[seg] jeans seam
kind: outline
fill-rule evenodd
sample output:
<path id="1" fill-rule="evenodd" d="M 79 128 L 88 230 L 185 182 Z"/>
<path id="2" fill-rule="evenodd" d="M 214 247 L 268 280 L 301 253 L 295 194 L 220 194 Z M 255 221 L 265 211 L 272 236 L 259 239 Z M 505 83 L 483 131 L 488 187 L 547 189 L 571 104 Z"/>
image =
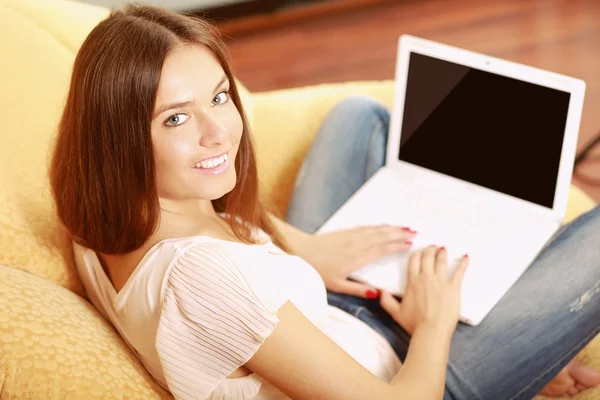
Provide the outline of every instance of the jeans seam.
<path id="1" fill-rule="evenodd" d="M 354 311 L 353 316 L 358 319 L 360 319 L 359 317 L 362 312 L 367 309 L 363 306 L 358 306 L 356 310 Z"/>
<path id="2" fill-rule="evenodd" d="M 383 124 L 379 115 L 378 116 L 378 120 L 371 131 L 370 135 L 369 136 L 369 149 L 372 148 L 373 144 L 372 145 L 376 132 L 382 128 Z M 364 172 L 363 173 L 363 181 L 366 182 L 367 178 L 367 172 L 372 161 L 372 156 L 371 151 L 367 151 L 366 157 L 365 168 Z"/>
<path id="3" fill-rule="evenodd" d="M 538 259 L 545 255 L 551 246 L 562 237 L 581 225 L 582 221 L 586 221 L 590 214 L 595 208 L 583 213 L 574 219 L 570 222 L 562 225 L 547 241 L 537 254 L 536 253 L 535 259 Z"/>
<path id="4" fill-rule="evenodd" d="M 558 239 L 562 236 L 568 233 L 574 229 L 575 227 L 579 227 L 583 219 L 584 223 L 590 216 L 589 217 L 590 212 L 594 210 L 594 209 L 587 211 L 580 215 L 572 221 L 569 223 L 565 224 L 560 228 L 559 229 L 556 234 L 552 241 L 554 241 Z"/>
<path id="5" fill-rule="evenodd" d="M 584 348 L 586 344 L 590 342 L 600 331 L 600 327 L 593 330 L 590 334 L 585 336 L 581 341 L 556 362 L 550 367 L 542 374 L 535 379 L 530 382 L 530 384 L 521 389 L 521 390 L 509 399 L 510 400 L 515 399 L 541 379 L 547 375 L 549 371 L 562 362 L 566 359 L 571 359 Z"/>
<path id="6" fill-rule="evenodd" d="M 457 378 L 458 382 L 459 382 L 460 386 L 465 387 L 469 390 L 470 394 L 474 396 L 478 400 L 482 400 L 482 398 L 478 393 L 471 385 L 468 380 L 464 378 L 464 377 L 452 364 L 450 360 L 449 359 L 447 366 L 447 368 L 451 370 Z M 447 381 L 447 377 L 446 380 L 446 391 L 448 391 Z M 454 399 L 454 396 L 451 392 L 450 394 Z M 473 399 L 473 397 L 470 398 Z"/>

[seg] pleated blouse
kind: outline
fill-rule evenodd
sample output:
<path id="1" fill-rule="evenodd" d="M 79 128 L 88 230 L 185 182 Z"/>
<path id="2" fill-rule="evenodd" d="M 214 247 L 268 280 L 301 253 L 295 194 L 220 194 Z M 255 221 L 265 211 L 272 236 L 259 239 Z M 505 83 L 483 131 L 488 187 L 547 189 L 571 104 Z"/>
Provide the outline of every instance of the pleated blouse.
<path id="1" fill-rule="evenodd" d="M 202 236 L 194 236 L 161 240 L 147 252 L 124 286 L 118 293 L 105 273 L 95 252 L 74 243 L 76 265 L 91 302 L 115 327 L 126 343 L 157 382 L 177 399 L 254 399 L 263 400 L 288 399 L 280 391 L 255 373 L 240 378 L 227 378 L 230 374 L 249 360 L 278 324 L 277 311 L 286 301 L 290 301 L 314 324 L 373 374 L 389 382 L 399 370 L 401 363 L 388 342 L 377 332 L 355 317 L 327 303 L 324 283 L 315 269 L 299 257 L 288 255 L 272 243 L 264 232 L 260 232 L 264 239 L 264 244 L 250 245 Z"/>

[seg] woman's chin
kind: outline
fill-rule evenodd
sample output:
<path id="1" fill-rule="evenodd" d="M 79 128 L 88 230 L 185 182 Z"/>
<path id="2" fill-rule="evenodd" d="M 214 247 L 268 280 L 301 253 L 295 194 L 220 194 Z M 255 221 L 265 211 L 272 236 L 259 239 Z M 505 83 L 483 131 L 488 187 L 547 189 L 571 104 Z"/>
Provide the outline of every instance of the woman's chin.
<path id="1" fill-rule="evenodd" d="M 228 182 L 213 188 L 209 191 L 205 190 L 201 191 L 204 192 L 198 197 L 211 200 L 216 200 L 221 198 L 232 191 L 235 187 L 235 178 L 232 182 Z"/>

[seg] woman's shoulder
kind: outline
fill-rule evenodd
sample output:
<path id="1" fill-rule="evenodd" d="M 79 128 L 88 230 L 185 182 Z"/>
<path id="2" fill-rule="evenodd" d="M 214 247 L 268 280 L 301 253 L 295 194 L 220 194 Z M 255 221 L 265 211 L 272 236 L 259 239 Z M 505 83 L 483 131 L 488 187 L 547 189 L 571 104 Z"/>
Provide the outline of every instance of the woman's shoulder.
<path id="1" fill-rule="evenodd" d="M 232 372 L 240 369 L 273 331 L 278 321 L 276 311 L 288 299 L 271 284 L 269 293 L 264 292 L 265 285 L 248 273 L 254 251 L 248 246 L 231 242 L 190 238 L 176 242 L 181 248 L 166 272 L 161 296 L 162 304 L 156 339 L 157 352 L 165 369 L 165 375 L 172 391 L 195 391 L 199 398 L 235 398 L 246 399 L 255 398 L 263 381 L 255 374 L 228 379 Z M 243 251 L 247 254 L 238 257 Z"/>
<path id="2" fill-rule="evenodd" d="M 196 235 L 184 237 L 163 239 L 152 246 L 144 255 L 136 269 L 150 271 L 164 269 L 165 280 L 176 269 L 180 270 L 187 269 L 191 273 L 206 273 L 212 270 L 226 267 L 236 260 L 245 259 L 238 254 L 247 252 L 247 247 L 207 236 Z"/>
<path id="3" fill-rule="evenodd" d="M 163 241 L 162 257 L 171 263 L 166 272 L 167 276 L 177 271 L 188 274 L 206 277 L 212 275 L 222 275 L 226 274 L 235 279 L 246 280 L 251 269 L 256 269 L 258 258 L 262 257 L 266 250 L 265 245 L 252 245 L 207 237 L 189 237 L 176 240 Z"/>
<path id="4" fill-rule="evenodd" d="M 76 265 L 79 273 L 82 277 L 87 275 L 100 277 L 99 283 L 105 282 L 114 288 L 115 296 L 124 297 L 126 292 L 139 281 L 147 283 L 153 281 L 162 280 L 172 266 L 178 263 L 182 257 L 198 257 L 202 254 L 218 253 L 224 255 L 243 251 L 243 247 L 230 246 L 220 240 L 201 235 L 167 238 L 147 241 L 143 246 L 129 253 L 116 255 L 109 255 L 97 252 L 73 241 Z"/>
<path id="5" fill-rule="evenodd" d="M 149 246 L 145 252 L 137 257 L 140 265 L 146 262 L 158 262 L 177 263 L 181 258 L 188 257 L 198 257 L 205 260 L 208 258 L 215 260 L 218 258 L 225 260 L 234 258 L 238 259 L 240 254 L 246 255 L 249 250 L 266 245 L 267 241 L 258 245 L 254 245 L 217 238 L 210 236 L 201 234 L 181 237 L 174 237 L 157 240 L 153 245 Z"/>
<path id="6" fill-rule="evenodd" d="M 235 267 L 242 268 L 251 265 L 255 258 L 262 253 L 273 253 L 276 248 L 263 231 L 256 237 L 260 238 L 259 244 L 249 244 L 221 239 L 202 234 L 179 237 L 156 238 L 148 240 L 143 246 L 129 253 L 117 255 L 108 255 L 95 252 L 73 241 L 74 253 L 83 255 L 77 263 L 83 263 L 88 267 L 96 267 L 112 282 L 116 292 L 120 292 L 140 277 L 150 273 L 168 273 L 175 266 L 192 262 L 196 264 L 206 266 Z"/>
<path id="7" fill-rule="evenodd" d="M 237 298 L 243 296 L 259 304 L 271 313 L 280 307 L 287 298 L 286 291 L 282 290 L 278 284 L 285 268 L 281 269 L 282 257 L 271 257 L 269 245 L 248 245 L 240 243 L 214 240 L 190 239 L 179 242 L 181 246 L 177 255 L 173 256 L 171 264 L 165 271 L 160 295 L 163 300 L 170 293 L 180 298 L 194 298 L 196 302 L 202 303 L 206 301 L 198 296 L 203 295 L 217 296 L 224 300 Z"/>

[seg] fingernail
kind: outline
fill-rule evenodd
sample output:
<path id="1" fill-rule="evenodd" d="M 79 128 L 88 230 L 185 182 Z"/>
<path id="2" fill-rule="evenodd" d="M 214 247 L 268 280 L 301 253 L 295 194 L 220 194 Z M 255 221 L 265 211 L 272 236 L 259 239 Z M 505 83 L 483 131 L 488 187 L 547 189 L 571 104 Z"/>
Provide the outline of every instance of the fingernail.
<path id="1" fill-rule="evenodd" d="M 439 250 L 442 251 L 440 250 L 445 250 L 445 248 L 443 245 L 442 248 L 441 246 Z"/>
<path id="2" fill-rule="evenodd" d="M 405 241 L 405 244 L 409 246 L 413 245 L 413 242 L 411 241 Z"/>
<path id="3" fill-rule="evenodd" d="M 366 291 L 366 298 L 369 299 L 375 299 L 380 297 L 381 293 L 379 290 L 371 290 L 371 289 Z"/>
<path id="4" fill-rule="evenodd" d="M 412 230 L 408 227 L 404 227 L 403 226 L 402 231 L 408 232 L 412 232 Z"/>
<path id="5" fill-rule="evenodd" d="M 464 258 L 469 258 L 469 256 L 470 255 L 466 254 L 465 253 Z"/>

